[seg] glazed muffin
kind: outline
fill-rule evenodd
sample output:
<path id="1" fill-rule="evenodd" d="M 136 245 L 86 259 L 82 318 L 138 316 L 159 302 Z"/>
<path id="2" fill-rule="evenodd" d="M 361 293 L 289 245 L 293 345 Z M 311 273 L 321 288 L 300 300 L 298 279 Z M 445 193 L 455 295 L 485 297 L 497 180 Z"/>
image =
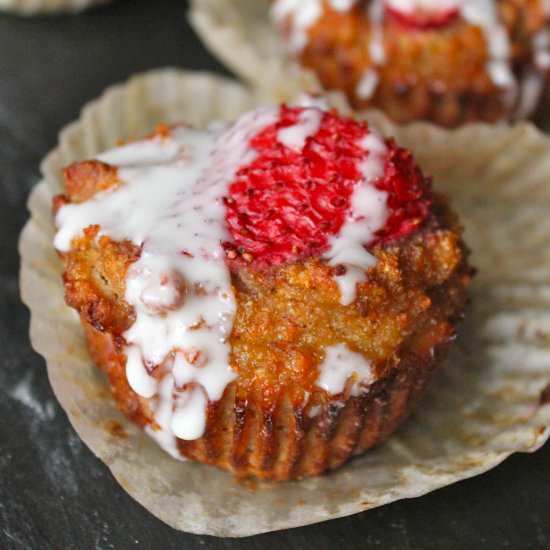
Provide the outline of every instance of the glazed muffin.
<path id="1" fill-rule="evenodd" d="M 56 246 L 63 261 L 66 302 L 80 313 L 91 355 L 108 376 L 113 395 L 120 408 L 171 454 L 218 466 L 240 476 L 285 480 L 323 474 L 385 439 L 406 418 L 444 356 L 463 312 L 471 277 L 459 222 L 444 198 L 435 194 L 411 154 L 366 125 L 312 105 L 260 109 L 245 115 L 231 125 L 214 124 L 202 131 L 183 126 L 161 127 L 150 137 L 109 151 L 93 160 L 74 164 L 65 169 L 66 194 L 55 198 Z"/>
<path id="2" fill-rule="evenodd" d="M 379 108 L 400 124 L 420 119 L 451 127 L 471 121 L 495 122 L 528 118 L 536 111 L 545 95 L 550 67 L 550 5 L 544 0 L 312 0 L 306 2 L 287 0 L 275 0 L 272 6 L 272 16 L 280 31 L 286 51 L 304 67 L 313 70 L 327 90 L 342 90 L 356 109 Z"/>

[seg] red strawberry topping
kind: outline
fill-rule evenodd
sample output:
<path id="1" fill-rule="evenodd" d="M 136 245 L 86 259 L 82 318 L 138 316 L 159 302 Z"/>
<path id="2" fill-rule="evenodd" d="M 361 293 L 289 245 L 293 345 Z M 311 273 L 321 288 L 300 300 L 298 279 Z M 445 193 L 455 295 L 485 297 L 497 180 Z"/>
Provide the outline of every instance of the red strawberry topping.
<path id="1" fill-rule="evenodd" d="M 402 10 L 395 8 L 390 0 L 386 6 L 386 12 L 389 18 L 395 21 L 405 28 L 412 30 L 432 30 L 441 28 L 449 25 L 460 15 L 460 10 L 458 6 L 449 6 L 434 8 L 419 8 L 412 10 Z"/>
<path id="2" fill-rule="evenodd" d="M 255 160 L 240 169 L 230 186 L 226 204 L 226 223 L 233 242 L 224 245 L 231 260 L 239 254 L 246 260 L 269 264 L 294 261 L 320 255 L 328 249 L 330 237 L 338 234 L 349 214 L 353 191 L 363 180 L 361 165 L 370 153 L 359 143 L 369 132 L 368 124 L 339 116 L 335 110 L 321 113 L 318 131 L 306 139 L 303 149 L 284 145 L 277 138 L 280 130 L 298 124 L 303 108 L 282 106 L 278 120 L 251 139 L 250 145 L 257 153 Z M 373 183 L 378 189 L 387 192 L 387 222 L 376 234 L 375 240 L 363 244 L 371 246 L 404 237 L 416 229 L 426 219 L 431 201 L 430 184 L 415 163 L 410 152 L 396 146 L 393 141 L 387 139 L 384 175 Z"/>

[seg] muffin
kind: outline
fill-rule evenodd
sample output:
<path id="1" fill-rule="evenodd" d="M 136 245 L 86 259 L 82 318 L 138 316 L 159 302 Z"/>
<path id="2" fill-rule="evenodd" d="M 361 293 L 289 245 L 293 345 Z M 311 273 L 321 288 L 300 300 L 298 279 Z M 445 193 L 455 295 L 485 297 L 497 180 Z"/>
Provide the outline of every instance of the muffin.
<path id="1" fill-rule="evenodd" d="M 458 220 L 443 197 L 436 194 L 409 152 L 366 125 L 311 104 L 306 106 L 262 108 L 246 114 L 230 125 L 214 123 L 205 131 L 183 126 L 159 127 L 153 135 L 107 152 L 93 160 L 76 163 L 65 169 L 66 194 L 55 197 L 56 247 L 63 261 L 66 302 L 79 313 L 94 363 L 106 372 L 118 407 L 171 454 L 218 466 L 240 476 L 285 480 L 325 473 L 385 439 L 408 415 L 443 358 L 463 312 L 472 273 Z"/>
<path id="2" fill-rule="evenodd" d="M 544 0 L 370 0 L 313 0 L 306 2 L 275 0 L 272 5 L 271 14 L 282 38 L 286 51 L 304 67 L 313 71 L 327 90 L 342 90 L 356 109 L 379 108 L 400 124 L 420 119 L 451 127 L 472 121 L 495 122 L 528 118 L 536 111 L 545 95 L 550 67 L 549 3 Z"/>

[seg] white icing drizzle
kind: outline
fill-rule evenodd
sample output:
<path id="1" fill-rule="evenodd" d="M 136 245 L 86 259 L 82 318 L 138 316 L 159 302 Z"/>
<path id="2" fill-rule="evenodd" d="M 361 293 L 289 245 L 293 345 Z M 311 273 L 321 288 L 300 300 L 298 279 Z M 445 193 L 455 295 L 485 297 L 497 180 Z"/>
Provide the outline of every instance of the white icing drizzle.
<path id="1" fill-rule="evenodd" d="M 313 418 L 318 415 L 321 411 L 321 406 L 319 405 L 313 405 L 308 411 L 307 415 L 309 418 Z"/>
<path id="2" fill-rule="evenodd" d="M 386 0 L 387 4 L 393 9 L 408 15 L 412 14 L 416 11 L 434 11 L 443 12 L 458 9 L 462 18 L 467 22 L 480 28 L 484 33 L 487 45 L 489 59 L 487 65 L 488 74 L 496 85 L 507 90 L 507 102 L 510 107 L 517 97 L 517 83 L 510 64 L 511 49 L 508 31 L 500 20 L 495 0 Z"/>
<path id="3" fill-rule="evenodd" d="M 532 45 L 534 53 L 534 63 L 537 68 L 542 71 L 548 71 L 550 68 L 550 30 L 549 26 L 550 12 L 550 0 L 541 0 L 543 13 L 546 19 L 544 28 L 535 35 Z"/>
<path id="4" fill-rule="evenodd" d="M 323 114 L 322 110 L 315 108 L 306 108 L 299 114 L 298 123 L 294 125 L 280 129 L 277 134 L 277 141 L 290 148 L 302 150 L 308 138 L 314 135 L 318 132 L 321 122 Z"/>
<path id="5" fill-rule="evenodd" d="M 137 346 L 126 346 L 125 353 L 127 358 L 126 365 L 126 377 L 131 388 L 140 396 L 146 398 L 150 398 L 156 395 L 158 389 L 157 382 L 154 377 L 150 376 L 142 360 L 142 354 L 140 350 Z"/>
<path id="6" fill-rule="evenodd" d="M 227 340 L 231 330 L 236 307 L 222 245 L 227 238 L 223 197 L 238 168 L 253 161 L 256 153 L 248 146 L 250 138 L 278 119 L 278 109 L 270 108 L 248 113 L 224 131 L 218 126 L 205 132 L 184 128 L 173 129 L 168 137 L 158 137 L 128 145 L 100 155 L 99 159 L 117 166 L 121 186 L 100 193 L 85 203 L 67 205 L 59 210 L 56 220 L 59 230 L 54 240 L 59 251 L 69 251 L 72 240 L 91 224 L 98 224 L 102 234 L 117 240 L 127 240 L 142 248 L 140 258 L 128 269 L 125 299 L 135 308 L 136 321 L 125 334 L 127 363 L 126 371 L 130 386 L 141 396 L 150 400 L 160 432 L 155 432 L 155 439 L 172 454 L 177 451 L 174 435 L 183 439 L 197 439 L 205 428 L 207 403 L 220 399 L 226 387 L 237 375 L 229 368 L 229 348 Z M 148 371 L 155 366 L 160 369 L 160 375 Z"/>
<path id="7" fill-rule="evenodd" d="M 537 68 L 543 71 L 550 69 L 550 31 L 548 28 L 544 28 L 534 36 L 532 46 L 534 54 L 534 63 Z"/>
<path id="8" fill-rule="evenodd" d="M 196 387 L 182 393 L 175 401 L 175 408 L 170 425 L 172 433 L 177 437 L 184 440 L 194 440 L 199 438 L 203 435 L 206 425 L 206 416 L 205 412 L 208 405 L 208 399 L 204 392 L 199 388 Z"/>
<path id="9" fill-rule="evenodd" d="M 359 98 L 363 100 L 367 100 L 371 98 L 374 94 L 377 88 L 379 81 L 379 75 L 377 70 L 371 68 L 364 72 L 362 77 L 359 81 L 356 88 L 356 94 Z"/>
<path id="10" fill-rule="evenodd" d="M 381 136 L 374 129 L 369 129 L 369 133 L 360 141 L 360 146 L 368 152 L 368 157 L 361 163 L 362 180 L 356 185 L 351 198 L 351 207 L 346 220 L 339 233 L 330 239 L 330 248 L 325 255 L 329 265 L 336 266 L 341 265 L 345 266 L 345 273 L 334 277 L 340 289 L 341 301 L 342 305 L 349 305 L 354 301 L 356 294 L 356 285 L 366 279 L 365 271 L 376 264 L 376 258 L 365 249 L 365 244 L 372 240 L 376 232 L 384 226 L 387 218 L 387 193 L 376 188 L 374 184 L 384 173 L 387 148 Z"/>
<path id="11" fill-rule="evenodd" d="M 371 23 L 371 36 L 369 44 L 369 53 L 371 60 L 375 66 L 379 66 L 385 64 L 386 60 L 386 54 L 385 50 L 383 29 L 385 6 L 385 0 L 372 0 L 369 9 L 369 15 Z"/>
<path id="12" fill-rule="evenodd" d="M 541 0 L 543 13 L 546 17 L 546 22 L 544 27 L 540 31 L 536 33 L 532 40 L 531 47 L 533 59 L 533 65 L 527 69 L 521 78 L 520 85 L 520 93 L 513 120 L 521 120 L 530 117 L 538 106 L 546 84 L 546 75 L 550 69 L 550 30 L 548 27 L 548 19 L 550 16 L 550 0 Z"/>
<path id="13" fill-rule="evenodd" d="M 291 52 L 295 53 L 304 49 L 308 42 L 308 38 L 307 33 L 309 29 L 318 19 L 322 13 L 322 6 L 320 0 L 277 0 L 272 7 L 272 15 L 276 21 L 281 22 L 291 18 L 291 32 L 288 45 Z"/>
<path id="14" fill-rule="evenodd" d="M 517 96 L 517 82 L 510 65 L 511 48 L 508 30 L 500 20 L 495 0 L 462 0 L 461 15 L 463 19 L 469 23 L 482 29 L 486 39 L 489 58 L 487 65 L 487 70 L 495 85 L 507 89 L 508 93 L 507 105 L 512 105 Z"/>
<path id="15" fill-rule="evenodd" d="M 522 120 L 529 117 L 534 111 L 539 103 L 544 88 L 545 82 L 544 78 L 537 69 L 531 69 L 521 78 L 519 100 L 512 120 Z"/>
<path id="16" fill-rule="evenodd" d="M 326 112 L 330 107 L 329 103 L 326 97 L 320 96 L 315 96 L 303 93 L 298 95 L 291 105 L 295 107 L 312 108 L 316 108 Z"/>
<path id="17" fill-rule="evenodd" d="M 358 395 L 360 391 L 360 384 L 370 384 L 376 380 L 370 363 L 359 353 L 351 351 L 345 344 L 336 344 L 325 349 L 325 357 L 319 368 L 319 374 L 316 385 L 326 391 L 331 395 L 335 395 L 343 392 L 349 378 L 353 376 L 354 382 L 351 392 L 352 395 Z"/>
<path id="18" fill-rule="evenodd" d="M 147 425 L 145 432 L 149 435 L 156 441 L 159 446 L 172 456 L 178 458 L 181 456 L 178 450 L 177 444 L 177 440 L 172 430 L 172 420 L 174 407 L 173 402 L 175 383 L 173 376 L 164 376 L 160 382 L 158 388 L 158 393 L 156 400 L 154 415 L 155 420 L 160 429 L 156 430 Z"/>
<path id="19" fill-rule="evenodd" d="M 356 88 L 356 93 L 359 98 L 364 100 L 368 100 L 372 98 L 379 84 L 379 68 L 386 63 L 386 54 L 384 40 L 384 32 L 383 28 L 385 11 L 385 0 L 372 0 L 368 10 L 371 26 L 369 45 L 369 56 L 373 66 L 365 72 L 359 81 Z"/>
<path id="20" fill-rule="evenodd" d="M 334 10 L 343 12 L 348 11 L 356 4 L 357 0 L 329 0 L 331 6 Z"/>

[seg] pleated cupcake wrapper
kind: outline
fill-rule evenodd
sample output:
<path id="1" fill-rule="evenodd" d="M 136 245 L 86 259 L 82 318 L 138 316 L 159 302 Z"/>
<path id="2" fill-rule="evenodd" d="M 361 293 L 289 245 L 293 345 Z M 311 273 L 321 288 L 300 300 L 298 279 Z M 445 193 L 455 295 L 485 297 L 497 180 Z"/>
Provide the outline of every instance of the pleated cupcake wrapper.
<path id="1" fill-rule="evenodd" d="M 263 393 L 250 391 L 243 395 L 238 390 L 236 382 L 228 385 L 221 400 L 209 404 L 207 427 L 202 437 L 192 441 L 179 441 L 179 449 L 186 457 L 228 470 L 237 476 L 268 480 L 301 479 L 336 469 L 351 458 L 385 439 L 403 420 L 422 394 L 441 361 L 443 349 L 439 347 L 433 362 L 427 363 L 409 355 L 400 362 L 399 369 L 374 383 L 367 393 L 329 402 L 310 395 L 299 404 L 292 400 L 291 389 L 283 390 L 269 406 L 265 406 Z M 97 366 L 109 373 L 109 378 L 115 381 L 113 393 L 119 404 L 135 419 L 153 417 L 150 400 L 129 398 L 126 385 L 118 382 L 125 379 L 125 363 L 123 358 L 112 356 L 116 346 L 111 335 L 99 332 L 86 322 L 84 330 L 91 354 Z"/>
<path id="2" fill-rule="evenodd" d="M 215 119 L 229 120 L 256 106 L 262 99 L 234 82 L 214 76 L 167 69 L 142 75 L 114 88 L 84 108 L 80 119 L 62 131 L 58 147 L 46 158 L 41 168 L 46 179 L 34 189 L 28 202 L 32 217 L 21 235 L 21 292 L 31 312 L 31 338 L 34 348 L 45 357 L 52 387 L 79 436 L 110 469 L 123 488 L 157 517 L 176 528 L 190 532 L 235 537 L 298 526 L 351 514 L 403 498 L 414 497 L 493 468 L 513 452 L 537 450 L 550 435 L 550 408 L 541 397 L 550 382 L 550 141 L 528 124 L 502 128 L 476 124 L 451 133 L 423 123 L 399 129 L 377 113 L 364 114 L 371 123 L 413 151 L 427 174 L 433 175 L 435 189 L 447 193 L 466 226 L 466 240 L 472 249 L 472 262 L 479 270 L 472 289 L 473 299 L 459 337 L 447 361 L 413 415 L 388 441 L 328 476 L 296 482 L 274 483 L 258 482 L 253 489 L 228 474 L 195 462 L 180 463 L 171 458 L 117 410 L 105 381 L 88 356 L 78 318 L 64 303 L 60 263 L 52 247 L 51 197 L 61 190 L 60 169 L 72 161 L 91 157 L 121 140 L 148 133 L 157 123 L 182 121 L 201 127 Z"/>
<path id="3" fill-rule="evenodd" d="M 76 13 L 92 7 L 107 3 L 112 0 L 0 0 L 0 11 L 5 11 L 20 15 L 28 16 L 37 15 L 51 15 L 67 13 Z"/>

